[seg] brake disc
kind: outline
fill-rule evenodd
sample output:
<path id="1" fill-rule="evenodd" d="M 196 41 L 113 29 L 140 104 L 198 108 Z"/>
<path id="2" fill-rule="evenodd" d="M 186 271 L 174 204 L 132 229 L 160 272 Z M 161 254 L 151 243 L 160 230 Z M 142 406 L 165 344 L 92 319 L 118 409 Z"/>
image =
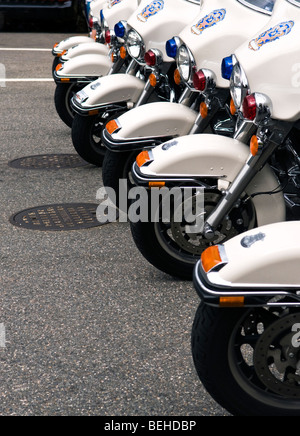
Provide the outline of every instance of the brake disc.
<path id="1" fill-rule="evenodd" d="M 260 381 L 269 389 L 274 393 L 287 398 L 300 399 L 300 313 L 296 313 L 278 320 L 270 325 L 262 334 L 256 344 L 254 355 L 254 365 L 256 373 Z"/>
<path id="2" fill-rule="evenodd" d="M 171 226 L 171 230 L 174 240 L 178 245 L 181 248 L 187 252 L 196 255 L 201 255 L 204 249 L 213 243 L 214 244 L 220 243 L 235 236 L 238 232 L 234 227 L 232 222 L 229 217 L 226 217 L 219 228 L 213 241 L 208 242 L 206 238 L 204 238 L 201 232 L 193 233 L 189 232 L 190 225 L 185 221 L 177 222 L 172 219 Z M 220 198 L 220 194 L 216 193 L 206 192 L 204 194 L 204 204 L 203 219 L 205 219 L 216 206 Z M 196 209 L 195 202 L 197 200 L 193 198 L 194 201 L 191 210 L 191 214 L 195 215 Z M 183 202 L 181 206 L 186 214 L 186 204 Z M 179 212 L 175 211 L 174 215 L 175 215 Z"/>

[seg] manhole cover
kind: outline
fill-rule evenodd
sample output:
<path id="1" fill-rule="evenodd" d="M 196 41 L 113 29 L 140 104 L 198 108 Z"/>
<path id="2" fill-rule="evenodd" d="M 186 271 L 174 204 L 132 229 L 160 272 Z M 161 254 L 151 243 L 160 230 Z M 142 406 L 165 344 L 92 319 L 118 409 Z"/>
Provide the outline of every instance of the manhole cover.
<path id="1" fill-rule="evenodd" d="M 8 164 L 10 167 L 20 169 L 53 169 L 55 170 L 69 168 L 73 168 L 88 165 L 79 155 L 75 154 L 47 154 L 43 155 L 40 155 L 24 157 L 10 161 Z"/>
<path id="2" fill-rule="evenodd" d="M 13 225 L 24 228 L 29 229 L 45 231 L 61 231 L 83 229 L 100 226 L 102 224 L 97 220 L 96 211 L 99 204 L 93 204 L 75 203 L 73 204 L 58 204 L 36 207 L 19 212 L 13 215 L 10 219 L 10 221 Z"/>

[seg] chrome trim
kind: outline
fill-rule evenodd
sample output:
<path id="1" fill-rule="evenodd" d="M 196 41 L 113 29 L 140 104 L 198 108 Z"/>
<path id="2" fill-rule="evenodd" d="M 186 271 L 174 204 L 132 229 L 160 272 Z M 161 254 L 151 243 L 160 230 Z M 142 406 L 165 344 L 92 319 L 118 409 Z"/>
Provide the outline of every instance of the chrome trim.
<path id="1" fill-rule="evenodd" d="M 182 81 L 185 83 L 193 90 L 193 74 L 196 70 L 197 68 L 195 60 L 193 55 L 191 51 L 184 42 L 183 42 L 179 44 L 176 57 L 176 65 L 180 74 Z M 183 47 L 186 49 L 189 56 L 189 61 L 190 65 L 189 66 L 190 70 L 189 73 L 189 77 L 187 80 L 183 78 L 181 74 L 181 70 L 179 62 L 179 52 L 181 47 Z"/>
<path id="2" fill-rule="evenodd" d="M 300 1 L 298 0 L 287 0 L 288 2 L 298 7 L 300 7 Z"/>
<path id="3" fill-rule="evenodd" d="M 274 297 L 290 297 L 299 301 L 295 302 L 296 303 L 290 302 L 262 302 L 261 306 L 300 306 L 300 296 L 298 292 L 291 292 L 283 290 L 284 285 L 278 285 L 252 284 L 244 285 L 236 288 L 230 284 L 223 285 L 224 289 L 216 291 L 208 288 L 202 281 L 199 272 L 200 266 L 198 262 L 194 271 L 194 280 L 204 293 L 216 299 L 226 296 L 231 297 L 236 295 L 248 297 L 262 297 L 271 299 Z M 260 306 L 257 301 L 255 304 L 250 305 L 246 303 L 243 307 Z M 293 286 L 286 286 L 287 289 L 299 289 L 299 286 L 291 287 Z M 211 273 L 206 274 L 207 279 L 213 285 L 208 276 L 218 273 Z M 260 291 L 253 290 L 257 288 L 264 289 Z M 209 305 L 209 301 L 205 302 Z"/>
<path id="4" fill-rule="evenodd" d="M 255 5 L 250 3 L 246 0 L 237 0 L 237 1 L 245 6 L 258 12 L 262 13 L 266 15 L 272 15 L 272 11 L 268 11 Z M 290 1 L 292 0 L 287 0 Z"/>
<path id="5" fill-rule="evenodd" d="M 271 117 L 273 108 L 273 105 L 271 100 L 267 95 L 259 93 L 254 93 L 257 108 L 255 122 L 259 122 L 264 120 L 267 118 Z"/>

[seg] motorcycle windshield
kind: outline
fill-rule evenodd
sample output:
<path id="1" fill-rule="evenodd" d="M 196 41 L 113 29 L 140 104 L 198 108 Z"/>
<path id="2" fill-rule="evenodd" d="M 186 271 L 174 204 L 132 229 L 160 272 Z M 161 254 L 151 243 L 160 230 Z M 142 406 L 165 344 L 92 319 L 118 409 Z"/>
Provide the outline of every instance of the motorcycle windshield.
<path id="1" fill-rule="evenodd" d="M 272 15 L 272 13 L 274 6 L 276 0 L 237 0 L 241 3 L 246 6 L 250 8 L 269 15 Z M 290 0 L 288 1 L 294 2 L 294 1 L 298 3 L 299 5 L 299 0 Z"/>

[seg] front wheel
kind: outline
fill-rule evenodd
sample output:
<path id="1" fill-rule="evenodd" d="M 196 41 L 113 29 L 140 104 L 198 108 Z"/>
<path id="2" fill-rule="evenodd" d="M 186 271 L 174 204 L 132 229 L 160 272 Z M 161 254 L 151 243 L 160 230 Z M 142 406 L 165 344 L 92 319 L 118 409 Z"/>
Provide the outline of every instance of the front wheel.
<path id="1" fill-rule="evenodd" d="M 134 184 L 131 177 L 131 169 L 134 162 L 136 158 L 140 151 L 126 152 L 113 152 L 109 150 L 106 150 L 105 156 L 102 168 L 102 175 L 104 187 L 110 188 L 115 192 L 113 197 L 116 201 L 115 207 L 121 208 L 120 201 L 120 181 L 125 184 L 126 191 L 127 193 Z M 127 213 L 127 209 L 122 211 Z"/>
<path id="2" fill-rule="evenodd" d="M 76 114 L 73 121 L 72 130 L 72 141 L 75 149 L 80 156 L 87 162 L 100 167 L 102 166 L 105 155 L 106 149 L 102 144 L 101 136 L 102 130 L 108 120 L 101 115 L 91 116 L 81 116 Z"/>
<path id="3" fill-rule="evenodd" d="M 192 230 L 186 219 L 190 212 L 194 216 L 198 213 L 195 205 L 197 197 L 193 197 L 193 202 L 174 200 L 170 190 L 170 198 L 167 194 L 160 204 L 156 214 L 151 210 L 153 203 L 149 193 L 149 218 L 147 222 L 137 221 L 131 220 L 131 230 L 134 241 L 141 254 L 154 266 L 160 270 L 175 277 L 186 280 L 192 280 L 194 266 L 199 259 L 203 251 L 210 246 L 222 243 L 241 233 L 254 227 L 256 222 L 256 216 L 255 209 L 251 200 L 245 203 L 241 202 L 240 207 L 235 209 L 225 217 L 216 232 L 215 238 L 209 241 L 199 232 Z M 208 216 L 214 209 L 221 197 L 221 192 L 214 190 L 205 190 L 203 194 L 203 209 L 199 213 L 204 217 Z M 181 221 L 177 216 L 183 217 Z M 171 203 L 171 208 L 168 212 L 168 209 Z"/>
<path id="4" fill-rule="evenodd" d="M 201 303 L 195 317 L 192 332 L 192 353 L 196 370 L 201 381 L 208 392 L 219 404 L 232 414 L 238 416 L 300 416 L 300 380 L 299 369 L 300 349 L 292 340 L 300 335 L 293 326 L 299 325 L 300 312 L 282 307 L 276 308 L 214 308 Z"/>
<path id="5" fill-rule="evenodd" d="M 71 105 L 71 101 L 74 95 L 84 87 L 84 84 L 73 83 L 69 84 L 62 84 L 57 84 L 54 96 L 54 100 L 57 113 L 61 119 L 68 127 L 72 128 L 74 117 L 74 112 Z"/>

